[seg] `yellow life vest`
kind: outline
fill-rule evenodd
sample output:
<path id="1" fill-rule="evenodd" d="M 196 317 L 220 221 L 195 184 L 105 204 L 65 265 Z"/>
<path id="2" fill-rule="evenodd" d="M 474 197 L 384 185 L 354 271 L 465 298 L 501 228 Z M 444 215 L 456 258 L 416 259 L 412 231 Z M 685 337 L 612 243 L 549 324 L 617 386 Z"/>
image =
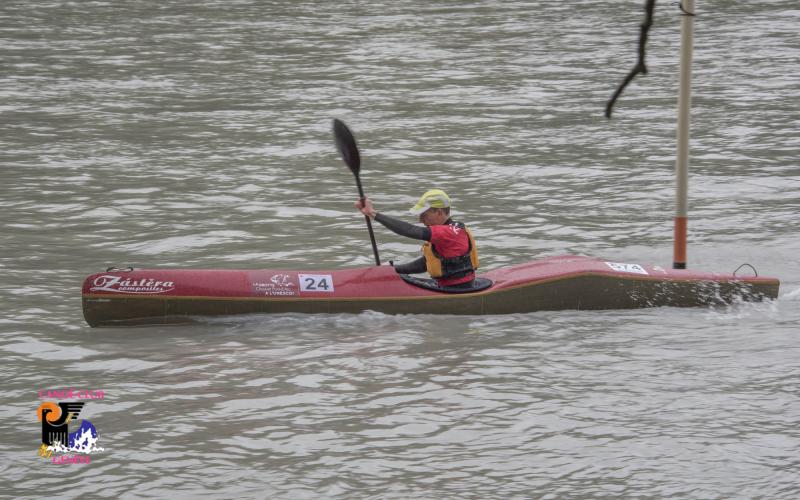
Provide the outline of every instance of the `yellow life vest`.
<path id="1" fill-rule="evenodd" d="M 430 242 L 425 242 L 422 247 L 422 251 L 426 261 L 426 268 L 428 273 L 434 278 L 449 279 L 453 279 L 465 276 L 477 270 L 479 266 L 479 261 L 476 244 L 473 236 L 469 230 L 461 223 L 456 223 L 460 228 L 465 230 L 468 236 L 469 242 L 469 249 L 467 253 L 461 256 L 447 258 L 443 257 L 438 253 Z"/>

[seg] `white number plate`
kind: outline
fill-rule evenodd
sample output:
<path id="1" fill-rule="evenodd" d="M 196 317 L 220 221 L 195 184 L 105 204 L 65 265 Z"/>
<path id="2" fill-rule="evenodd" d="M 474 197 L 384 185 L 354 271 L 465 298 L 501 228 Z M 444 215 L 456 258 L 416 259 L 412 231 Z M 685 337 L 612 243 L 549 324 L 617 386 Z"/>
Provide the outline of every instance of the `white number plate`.
<path id="1" fill-rule="evenodd" d="M 610 262 L 605 263 L 612 269 L 619 272 L 633 273 L 637 274 L 648 275 L 649 273 L 641 266 L 637 264 L 618 263 Z"/>
<path id="2" fill-rule="evenodd" d="M 332 275 L 299 274 L 298 275 L 300 286 L 300 292 L 334 292 L 334 284 Z"/>

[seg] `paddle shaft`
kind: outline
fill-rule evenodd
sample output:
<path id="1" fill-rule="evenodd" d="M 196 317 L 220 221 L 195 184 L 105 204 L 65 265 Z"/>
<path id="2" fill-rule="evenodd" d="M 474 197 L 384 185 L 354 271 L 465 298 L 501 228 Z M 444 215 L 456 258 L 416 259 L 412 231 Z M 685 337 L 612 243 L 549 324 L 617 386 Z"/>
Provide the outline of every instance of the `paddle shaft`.
<path id="1" fill-rule="evenodd" d="M 379 266 L 381 265 L 378 252 L 377 245 L 372 226 L 370 217 L 365 214 L 365 218 L 374 254 L 376 265 Z M 361 203 L 364 204 L 366 199 L 360 179 L 360 177 L 358 174 L 354 173 L 359 194 Z"/>

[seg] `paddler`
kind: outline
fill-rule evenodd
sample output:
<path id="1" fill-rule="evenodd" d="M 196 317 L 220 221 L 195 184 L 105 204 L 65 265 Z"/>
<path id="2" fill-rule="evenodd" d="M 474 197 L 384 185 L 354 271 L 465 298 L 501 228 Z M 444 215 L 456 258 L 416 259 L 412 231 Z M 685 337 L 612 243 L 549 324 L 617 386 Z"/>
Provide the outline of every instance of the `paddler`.
<path id="1" fill-rule="evenodd" d="M 359 199 L 355 205 L 362 213 L 380 223 L 397 234 L 411 238 L 425 241 L 422 248 L 423 256 L 411 262 L 394 266 L 396 271 L 401 274 L 412 274 L 428 272 L 441 287 L 472 288 L 475 275 L 475 271 L 479 264 L 477 250 L 473 236 L 463 223 L 454 221 L 450 216 L 451 200 L 445 192 L 439 189 L 433 189 L 424 193 L 420 199 L 410 210 L 413 215 L 417 215 L 424 228 L 377 212 L 369 198 L 365 198 L 363 205 Z"/>

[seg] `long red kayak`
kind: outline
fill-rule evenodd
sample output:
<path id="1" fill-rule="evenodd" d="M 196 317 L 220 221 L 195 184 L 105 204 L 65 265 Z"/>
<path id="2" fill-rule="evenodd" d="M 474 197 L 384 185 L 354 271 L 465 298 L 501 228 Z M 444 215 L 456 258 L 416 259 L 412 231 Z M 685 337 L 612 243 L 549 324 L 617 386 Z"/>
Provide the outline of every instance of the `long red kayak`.
<path id="1" fill-rule="evenodd" d="M 84 317 L 91 327 L 183 323 L 210 316 L 271 313 L 356 313 L 367 310 L 396 314 L 500 314 L 569 309 L 621 309 L 666 306 L 684 307 L 731 303 L 736 300 L 759 300 L 778 297 L 779 279 L 765 277 L 750 277 L 676 269 L 576 256 L 558 256 L 490 271 L 480 276 L 484 290 L 450 293 L 428 289 L 406 281 L 388 265 L 329 271 L 260 270 L 114 269 L 87 277 L 83 284 L 82 295 Z"/>

